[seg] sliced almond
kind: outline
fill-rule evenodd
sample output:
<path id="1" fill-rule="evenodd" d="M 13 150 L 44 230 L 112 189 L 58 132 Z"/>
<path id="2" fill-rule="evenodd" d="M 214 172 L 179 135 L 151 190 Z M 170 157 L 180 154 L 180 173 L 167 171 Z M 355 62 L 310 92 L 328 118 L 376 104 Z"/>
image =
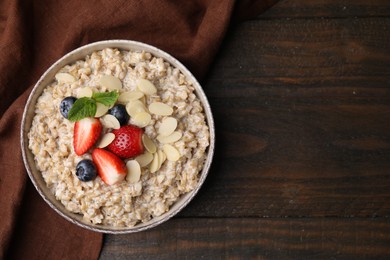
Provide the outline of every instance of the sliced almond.
<path id="1" fill-rule="evenodd" d="M 157 153 L 155 153 L 153 157 L 153 159 L 150 165 L 149 169 L 151 173 L 152 173 L 156 172 L 159 168 L 159 158 Z"/>
<path id="2" fill-rule="evenodd" d="M 128 160 L 126 164 L 127 170 L 127 174 L 126 178 L 127 182 L 134 183 L 138 182 L 140 179 L 141 173 L 141 169 L 139 163 L 135 160 Z"/>
<path id="3" fill-rule="evenodd" d="M 152 95 L 156 93 L 157 91 L 157 90 L 153 83 L 150 81 L 146 79 L 139 79 L 137 82 L 137 86 L 139 90 L 148 95 Z"/>
<path id="4" fill-rule="evenodd" d="M 176 161 L 180 158 L 180 154 L 178 150 L 174 147 L 172 145 L 166 144 L 163 147 L 163 149 L 166 155 L 168 160 L 171 161 Z"/>
<path id="5" fill-rule="evenodd" d="M 128 103 L 128 102 L 133 100 L 137 100 L 143 97 L 144 95 L 144 93 L 140 91 L 127 91 L 129 92 L 124 92 L 120 94 L 118 98 L 118 102 L 123 103 Z"/>
<path id="6" fill-rule="evenodd" d="M 162 162 L 166 162 L 165 161 L 167 158 L 166 154 L 162 151 Z"/>
<path id="7" fill-rule="evenodd" d="M 169 143 L 173 143 L 177 141 L 182 137 L 182 133 L 180 132 L 176 131 L 171 134 L 172 135 L 166 136 L 159 135 L 158 134 L 157 139 L 160 143 L 166 144 Z"/>
<path id="8" fill-rule="evenodd" d="M 149 113 L 145 112 L 139 112 L 141 113 L 137 113 L 133 118 L 133 123 L 137 126 L 142 128 L 146 126 L 150 123 L 151 119 L 151 115 Z"/>
<path id="9" fill-rule="evenodd" d="M 105 87 L 110 90 L 118 90 L 122 89 L 122 82 L 117 78 L 113 76 L 109 75 L 103 75 L 100 80 L 100 82 L 101 86 Z"/>
<path id="10" fill-rule="evenodd" d="M 68 73 L 57 73 L 55 76 L 56 80 L 59 82 L 70 83 L 75 82 L 75 80 L 74 76 Z"/>
<path id="11" fill-rule="evenodd" d="M 143 97 L 139 99 L 144 105 L 145 107 L 146 105 L 146 96 L 143 96 Z"/>
<path id="12" fill-rule="evenodd" d="M 104 127 L 105 126 L 107 128 L 119 129 L 120 128 L 120 124 L 118 120 L 115 116 L 108 114 L 107 114 L 102 117 L 101 116 L 101 121 Z"/>
<path id="13" fill-rule="evenodd" d="M 177 121 L 175 118 L 171 117 L 168 117 L 163 119 L 161 124 L 158 130 L 158 133 L 163 136 L 168 136 L 172 134 L 175 130 L 177 126 Z"/>
<path id="14" fill-rule="evenodd" d="M 84 97 L 92 97 L 93 92 L 91 88 L 87 87 L 83 87 L 83 88 L 78 89 L 77 93 L 77 97 L 79 98 Z"/>
<path id="15" fill-rule="evenodd" d="M 153 158 L 153 154 L 149 153 L 150 152 L 145 152 L 145 153 L 140 155 L 135 158 L 135 160 L 137 160 L 141 167 L 144 167 L 148 165 L 152 162 Z"/>
<path id="16" fill-rule="evenodd" d="M 173 108 L 166 104 L 161 102 L 154 102 L 149 105 L 149 111 L 154 114 L 158 115 L 167 116 L 171 115 L 173 112 Z"/>
<path id="17" fill-rule="evenodd" d="M 163 154 L 163 161 L 164 163 L 167 158 L 166 154 L 163 152 L 162 156 Z"/>
<path id="18" fill-rule="evenodd" d="M 146 109 L 143 103 L 139 100 L 132 100 L 134 101 L 130 101 L 126 106 L 126 110 L 131 117 L 135 117 L 138 113 L 142 112 L 146 112 Z"/>
<path id="19" fill-rule="evenodd" d="M 134 187 L 135 192 L 138 194 L 140 194 L 140 193 L 142 190 L 142 183 L 140 182 L 138 182 L 133 185 Z"/>
<path id="20" fill-rule="evenodd" d="M 110 108 L 101 103 L 97 102 L 96 105 L 96 110 L 95 117 L 101 117 L 107 113 L 109 109 Z"/>
<path id="21" fill-rule="evenodd" d="M 103 148 L 109 145 L 115 138 L 115 134 L 111 133 L 106 133 L 102 138 L 99 143 L 98 146 L 99 148 Z"/>
<path id="22" fill-rule="evenodd" d="M 158 150 L 157 155 L 158 153 L 159 161 L 159 168 L 160 168 L 162 164 L 163 164 L 166 159 L 166 155 L 165 154 L 162 150 Z"/>
<path id="23" fill-rule="evenodd" d="M 155 153 L 157 149 L 156 146 L 152 140 L 145 134 L 143 134 L 142 139 L 142 141 L 147 151 L 151 153 Z"/>

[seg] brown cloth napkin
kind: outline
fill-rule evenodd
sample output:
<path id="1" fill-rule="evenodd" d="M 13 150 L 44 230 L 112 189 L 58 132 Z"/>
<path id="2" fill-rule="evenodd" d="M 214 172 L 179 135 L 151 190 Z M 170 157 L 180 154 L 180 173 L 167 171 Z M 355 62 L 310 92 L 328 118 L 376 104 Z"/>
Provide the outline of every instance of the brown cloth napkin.
<path id="1" fill-rule="evenodd" d="M 149 0 L 138 1 L 120 0 L 81 1 L 77 0 L 62 1 L 40 0 L 0 0 L 0 7 L 0 143 L 0 259 L 97 259 L 102 245 L 102 234 L 89 231 L 72 224 L 61 217 L 50 208 L 37 193 L 28 178 L 22 161 L 19 134 L 23 108 L 32 87 L 39 77 L 49 66 L 66 53 L 85 44 L 101 40 L 114 39 L 127 39 L 141 41 L 158 47 L 173 55 L 186 65 L 199 80 L 205 76 L 232 19 L 238 20 L 258 14 L 277 1 L 196 0 L 192 1 L 174 0 L 153 1 Z"/>

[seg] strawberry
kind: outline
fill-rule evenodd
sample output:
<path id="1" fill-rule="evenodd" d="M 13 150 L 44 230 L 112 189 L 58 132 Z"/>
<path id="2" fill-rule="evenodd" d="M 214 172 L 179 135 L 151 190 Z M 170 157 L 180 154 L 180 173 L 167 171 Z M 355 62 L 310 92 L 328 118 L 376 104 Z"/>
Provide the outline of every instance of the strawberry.
<path id="1" fill-rule="evenodd" d="M 112 185 L 117 183 L 121 181 L 126 177 L 127 173 L 127 169 L 125 163 L 118 157 L 114 154 L 101 148 L 97 148 L 92 151 L 92 158 L 97 167 L 98 174 L 103 181 L 108 185 Z"/>
<path id="2" fill-rule="evenodd" d="M 115 140 L 107 146 L 107 149 L 111 151 L 117 155 L 122 158 L 131 158 L 143 153 L 144 149 L 142 142 L 142 136 L 144 131 L 142 129 L 132 125 L 127 125 L 112 131 L 115 136 Z"/>
<path id="3" fill-rule="evenodd" d="M 73 144 L 75 153 L 80 156 L 89 150 L 96 142 L 100 135 L 102 130 L 102 126 L 99 119 L 88 117 L 80 120 L 75 123 L 74 130 L 74 135 Z"/>

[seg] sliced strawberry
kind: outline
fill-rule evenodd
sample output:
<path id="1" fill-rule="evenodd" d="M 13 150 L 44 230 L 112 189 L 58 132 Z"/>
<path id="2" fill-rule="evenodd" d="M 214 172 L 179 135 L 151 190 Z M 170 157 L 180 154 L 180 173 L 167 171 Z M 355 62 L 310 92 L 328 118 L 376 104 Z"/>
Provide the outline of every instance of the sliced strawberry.
<path id="1" fill-rule="evenodd" d="M 80 120 L 75 123 L 74 130 L 74 135 L 73 144 L 75 152 L 79 156 L 83 154 L 89 150 L 96 142 L 100 135 L 102 130 L 102 126 L 98 118 L 87 117 Z"/>
<path id="2" fill-rule="evenodd" d="M 108 149 L 117 155 L 122 158 L 131 158 L 143 153 L 144 149 L 142 141 L 142 136 L 144 131 L 142 129 L 132 125 L 127 125 L 112 131 L 115 135 L 115 139 L 107 146 L 107 150 Z"/>
<path id="3" fill-rule="evenodd" d="M 127 173 L 127 169 L 125 163 L 118 157 L 114 154 L 109 151 L 99 148 L 93 149 L 92 156 L 93 162 L 97 165 L 98 174 L 103 181 L 108 185 L 112 185 L 117 183 L 121 181 L 126 177 Z"/>

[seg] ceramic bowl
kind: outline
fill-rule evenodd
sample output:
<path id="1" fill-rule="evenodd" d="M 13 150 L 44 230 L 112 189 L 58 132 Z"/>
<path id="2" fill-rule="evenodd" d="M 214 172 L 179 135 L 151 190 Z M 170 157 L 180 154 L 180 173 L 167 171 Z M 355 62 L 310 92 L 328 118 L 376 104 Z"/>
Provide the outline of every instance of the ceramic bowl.
<path id="1" fill-rule="evenodd" d="M 65 55 L 52 65 L 41 77 L 34 87 L 29 97 L 24 110 L 21 128 L 21 146 L 24 163 L 28 174 L 32 182 L 39 193 L 42 197 L 49 205 L 53 209 L 64 218 L 73 223 L 87 229 L 98 232 L 118 234 L 142 231 L 156 226 L 166 221 L 175 215 L 185 207 L 194 197 L 204 182 L 209 170 L 213 157 L 215 141 L 215 135 L 214 124 L 211 109 L 205 94 L 199 83 L 186 67 L 182 65 L 179 61 L 167 53 L 153 46 L 134 41 L 124 40 L 110 40 L 92 43 L 79 48 Z M 47 85 L 54 80 L 55 74 L 64 66 L 83 59 L 92 52 L 104 49 L 105 48 L 117 48 L 121 50 L 143 51 L 148 52 L 157 57 L 163 58 L 181 71 L 193 85 L 196 93 L 203 105 L 210 131 L 210 145 L 207 152 L 207 158 L 200 174 L 199 181 L 195 189 L 190 192 L 183 195 L 170 207 L 169 211 L 158 217 L 153 218 L 147 222 L 138 224 L 133 227 L 115 227 L 103 225 L 96 225 L 84 221 L 81 215 L 70 212 L 60 203 L 50 191 L 37 168 L 34 161 L 34 157 L 31 151 L 28 147 L 28 133 L 31 126 L 34 115 L 34 107 L 37 100 Z"/>

